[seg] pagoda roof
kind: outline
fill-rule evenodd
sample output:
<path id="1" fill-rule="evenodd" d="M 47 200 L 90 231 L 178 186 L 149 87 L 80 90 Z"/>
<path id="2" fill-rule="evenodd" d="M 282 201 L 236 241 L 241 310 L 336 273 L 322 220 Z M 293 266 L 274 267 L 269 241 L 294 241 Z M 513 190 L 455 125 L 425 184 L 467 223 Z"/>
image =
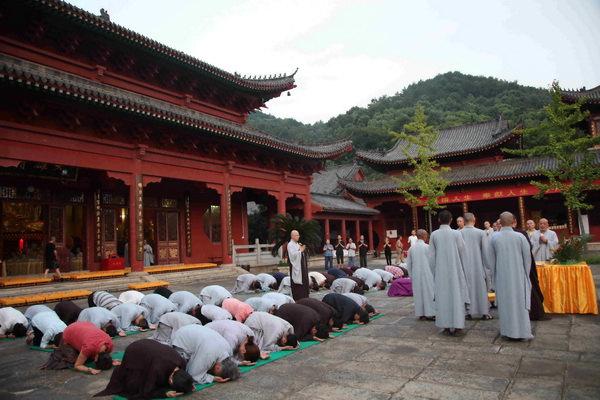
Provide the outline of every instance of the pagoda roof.
<path id="1" fill-rule="evenodd" d="M 513 130 L 508 128 L 508 123 L 500 117 L 498 119 L 485 122 L 457 126 L 440 130 L 437 141 L 432 146 L 436 149 L 432 154 L 433 158 L 441 158 L 480 152 L 484 150 L 498 146 L 519 133 Z M 386 164 L 390 165 L 408 163 L 409 159 L 402 150 L 409 144 L 403 140 L 398 140 L 390 150 L 384 151 L 357 151 L 356 154 L 357 159 L 374 164 Z M 408 152 L 414 157 L 417 157 L 416 148 L 411 145 Z"/>
<path id="2" fill-rule="evenodd" d="M 0 54 L 0 82 L 14 84 L 51 95 L 62 97 L 77 102 L 90 104 L 167 123 L 171 123 L 193 131 L 212 134 L 225 139 L 244 143 L 310 159 L 325 159 L 334 158 L 350 150 L 353 143 L 349 140 L 339 141 L 317 146 L 300 144 L 275 137 L 244 124 L 237 123 L 125 90 L 6 55 Z"/>
<path id="3" fill-rule="evenodd" d="M 555 158 L 548 156 L 541 157 L 521 158 L 506 159 L 499 161 L 482 164 L 454 167 L 449 171 L 441 174 L 441 176 L 450 181 L 449 186 L 458 186 L 479 183 L 518 179 L 543 175 L 538 171 L 538 167 L 550 170 L 557 169 L 557 162 Z M 357 195 L 366 194 L 371 195 L 396 193 L 400 188 L 398 182 L 388 175 L 381 179 L 369 181 L 340 180 L 339 183 L 346 188 L 349 192 Z M 595 158 L 593 166 L 600 167 L 600 149 L 595 148 L 588 151 L 595 153 Z M 399 178 L 403 178 L 400 174 Z"/>
<path id="4" fill-rule="evenodd" d="M 313 174 L 313 181 L 311 185 L 311 193 L 335 195 L 341 196 L 345 192 L 345 188 L 339 185 L 338 181 L 347 179 L 351 180 L 361 169 L 361 167 L 355 164 L 349 164 L 345 165 L 333 166 L 321 171 Z"/>
<path id="5" fill-rule="evenodd" d="M 578 101 L 584 98 L 586 99 L 586 102 L 592 102 L 596 103 L 600 102 L 600 85 L 596 87 L 588 90 L 584 88 L 577 90 L 562 90 L 561 93 L 563 100 L 567 100 Z"/>
<path id="6" fill-rule="evenodd" d="M 203 75 L 237 88 L 246 92 L 263 93 L 277 93 L 294 88 L 294 76 L 297 70 L 293 74 L 270 77 L 247 77 L 234 73 L 230 73 L 182 52 L 174 49 L 115 23 L 105 18 L 98 16 L 61 0 L 21 0 L 53 16 L 61 17 L 84 28 L 130 46 L 138 48 L 175 64 L 183 65 Z"/>
<path id="7" fill-rule="evenodd" d="M 362 200 L 348 198 L 343 196 L 317 193 L 311 193 L 311 201 L 316 205 L 322 207 L 325 212 L 348 214 L 369 215 L 379 215 L 380 211 L 366 206 Z"/>

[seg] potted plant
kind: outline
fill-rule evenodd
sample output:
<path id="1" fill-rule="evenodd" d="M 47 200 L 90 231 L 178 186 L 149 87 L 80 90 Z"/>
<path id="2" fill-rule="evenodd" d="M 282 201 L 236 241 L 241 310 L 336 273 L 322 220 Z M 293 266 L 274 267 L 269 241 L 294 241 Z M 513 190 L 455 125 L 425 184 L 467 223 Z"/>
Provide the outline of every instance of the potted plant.
<path id="1" fill-rule="evenodd" d="M 554 263 L 566 265 L 567 264 L 575 264 L 581 262 L 582 258 L 582 254 L 585 244 L 591 239 L 591 235 L 574 236 L 566 239 L 562 238 L 562 243 L 557 248 L 553 250 L 553 255 L 552 262 Z"/>

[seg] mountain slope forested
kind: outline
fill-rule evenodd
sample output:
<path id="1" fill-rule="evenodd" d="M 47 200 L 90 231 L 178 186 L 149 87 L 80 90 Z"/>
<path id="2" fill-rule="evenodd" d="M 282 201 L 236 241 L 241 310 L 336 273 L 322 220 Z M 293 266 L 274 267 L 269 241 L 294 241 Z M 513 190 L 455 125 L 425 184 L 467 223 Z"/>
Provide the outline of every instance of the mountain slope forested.
<path id="1" fill-rule="evenodd" d="M 355 149 L 363 150 L 386 149 L 392 146 L 389 131 L 402 131 L 403 126 L 412 121 L 416 107 L 424 107 L 430 125 L 442 128 L 485 121 L 496 118 L 500 115 L 509 122 L 509 126 L 513 127 L 518 124 L 527 127 L 534 127 L 546 116 L 543 107 L 550 101 L 549 90 L 523 86 L 515 82 L 510 82 L 488 77 L 466 75 L 459 72 L 448 72 L 430 79 L 411 84 L 393 96 L 385 96 L 375 99 L 366 107 L 353 107 L 345 113 L 332 118 L 328 121 L 311 124 L 304 124 L 293 119 L 280 119 L 264 113 L 252 113 L 248 121 L 251 126 L 281 138 L 308 143 L 322 143 L 322 138 L 327 138 L 331 141 L 348 138 L 352 138 Z M 541 137 L 524 137 L 524 146 L 529 147 L 545 139 Z M 341 162 L 347 162 L 353 158 L 353 153 L 345 155 Z"/>

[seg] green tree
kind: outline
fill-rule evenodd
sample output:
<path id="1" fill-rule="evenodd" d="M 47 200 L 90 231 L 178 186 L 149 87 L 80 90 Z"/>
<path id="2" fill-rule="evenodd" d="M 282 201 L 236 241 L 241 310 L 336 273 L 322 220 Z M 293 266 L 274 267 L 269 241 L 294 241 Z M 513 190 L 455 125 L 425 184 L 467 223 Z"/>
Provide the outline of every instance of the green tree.
<path id="1" fill-rule="evenodd" d="M 423 197 L 425 201 L 424 210 L 428 211 L 429 227 L 431 227 L 431 215 L 437 213 L 437 209 L 443 207 L 438 204 L 438 198 L 444 195 L 446 187 L 450 182 L 442 177 L 440 173 L 449 171 L 450 167 L 442 167 L 431 157 L 435 150 L 434 145 L 438 138 L 439 133 L 434 127 L 427 124 L 424 109 L 419 107 L 415 112 L 414 121 L 404 126 L 405 132 L 390 132 L 395 141 L 402 140 L 407 143 L 401 150 L 409 160 L 409 164 L 414 170 L 410 173 L 404 170 L 402 179 L 394 177 L 401 187 L 398 191 L 413 208 L 422 202 Z"/>
<path id="2" fill-rule="evenodd" d="M 545 181 L 530 181 L 540 192 L 534 197 L 540 199 L 549 190 L 556 190 L 564 196 L 566 206 L 577 212 L 579 224 L 583 227 L 581 219 L 581 210 L 589 210 L 594 207 L 587 202 L 587 191 L 600 189 L 600 185 L 595 185 L 594 181 L 600 178 L 600 169 L 592 166 L 596 153 L 589 149 L 600 143 L 600 137 L 591 137 L 578 130 L 576 126 L 583 121 L 589 115 L 588 111 L 581 111 L 581 107 L 585 102 L 585 98 L 573 104 L 567 104 L 561 100 L 561 89 L 558 81 L 554 81 L 550 90 L 551 101 L 545 108 L 546 118 L 539 126 L 523 130 L 524 135 L 536 136 L 541 135 L 547 135 L 548 141 L 529 149 L 517 150 L 504 149 L 506 153 L 530 157 L 543 156 L 550 156 L 556 159 L 556 168 L 551 170 L 538 166 L 538 170 L 544 175 Z"/>
<path id="3" fill-rule="evenodd" d="M 276 257 L 280 248 L 290 240 L 290 235 L 293 230 L 297 230 L 300 235 L 300 242 L 306 246 L 310 254 L 315 254 L 316 249 L 321 243 L 321 227 L 315 219 L 307 220 L 304 218 L 294 217 L 289 214 L 276 214 L 271 220 L 272 227 L 268 231 L 270 243 L 274 243 L 272 254 Z M 284 258 L 288 256 L 284 253 Z"/>

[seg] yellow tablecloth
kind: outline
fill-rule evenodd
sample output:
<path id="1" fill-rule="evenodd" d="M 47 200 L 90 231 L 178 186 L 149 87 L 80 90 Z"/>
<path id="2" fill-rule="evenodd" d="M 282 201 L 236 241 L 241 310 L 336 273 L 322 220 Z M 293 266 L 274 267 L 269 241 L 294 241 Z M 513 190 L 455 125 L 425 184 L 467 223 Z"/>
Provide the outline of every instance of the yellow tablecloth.
<path id="1" fill-rule="evenodd" d="M 548 313 L 598 314 L 598 308 L 596 290 L 591 271 L 587 263 L 583 263 L 564 265 L 544 263 L 544 264 L 537 263 L 537 270 L 541 289 L 544 296 L 544 309 Z"/>

